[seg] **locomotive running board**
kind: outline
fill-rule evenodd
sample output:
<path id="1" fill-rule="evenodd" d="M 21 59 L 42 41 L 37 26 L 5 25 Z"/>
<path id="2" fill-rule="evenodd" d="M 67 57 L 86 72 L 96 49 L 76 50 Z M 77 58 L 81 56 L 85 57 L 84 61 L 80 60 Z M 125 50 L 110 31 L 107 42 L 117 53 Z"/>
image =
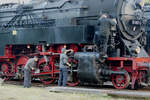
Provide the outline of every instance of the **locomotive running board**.
<path id="1" fill-rule="evenodd" d="M 132 50 L 137 48 L 138 47 L 140 48 L 140 52 L 135 56 L 137 57 L 149 57 L 147 53 L 143 47 L 144 46 L 140 46 L 142 45 L 137 41 L 139 40 L 134 40 L 136 41 L 132 42 L 128 40 L 123 39 L 121 40 L 125 43 L 124 44 L 127 48 L 130 54 L 133 55 L 133 54 Z M 134 48 L 135 46 L 136 48 Z M 134 46 L 134 47 L 133 48 L 133 46 Z"/>

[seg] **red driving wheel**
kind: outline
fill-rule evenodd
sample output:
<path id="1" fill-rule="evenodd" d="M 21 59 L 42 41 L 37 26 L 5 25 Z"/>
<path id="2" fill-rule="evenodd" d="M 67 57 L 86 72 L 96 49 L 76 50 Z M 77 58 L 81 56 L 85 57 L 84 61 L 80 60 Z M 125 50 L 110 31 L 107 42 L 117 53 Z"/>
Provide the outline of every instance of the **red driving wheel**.
<path id="1" fill-rule="evenodd" d="M 119 89 L 123 89 L 128 87 L 130 83 L 130 76 L 127 72 L 123 75 L 117 75 L 113 74 L 112 77 L 112 83 L 115 88 Z"/>
<path id="2" fill-rule="evenodd" d="M 4 74 L 7 73 L 8 73 L 8 64 L 5 63 L 1 65 L 1 70 Z"/>
<path id="3" fill-rule="evenodd" d="M 39 77 L 41 82 L 45 85 L 52 84 L 54 81 L 55 80 L 47 77 L 45 80 L 42 76 L 41 78 Z"/>
<path id="4" fill-rule="evenodd" d="M 67 85 L 72 87 L 76 86 L 81 82 L 78 80 L 72 83 L 73 82 L 67 82 Z"/>
<path id="5" fill-rule="evenodd" d="M 10 80 L 9 79 L 8 74 L 10 74 L 10 68 L 9 64 L 5 63 L 4 62 L 1 66 L 1 70 L 3 73 L 5 77 L 4 76 L 4 81 Z"/>
<path id="6" fill-rule="evenodd" d="M 78 62 L 74 59 L 70 59 L 70 61 L 68 62 L 72 63 L 72 65 L 68 70 L 68 78 L 69 76 L 68 80 L 67 85 L 72 87 L 75 86 L 79 85 L 80 82 L 77 75 L 77 66 L 76 66 Z"/>
<path id="7" fill-rule="evenodd" d="M 45 73 L 45 75 L 39 76 L 40 81 L 45 85 L 52 84 L 54 81 L 54 79 L 53 79 L 51 74 L 47 74 L 47 73 L 52 72 L 52 67 L 49 63 L 47 66 L 44 58 L 42 58 L 39 60 L 38 67 L 40 69 L 40 73 Z M 49 57 L 49 59 L 50 59 L 50 58 Z"/>

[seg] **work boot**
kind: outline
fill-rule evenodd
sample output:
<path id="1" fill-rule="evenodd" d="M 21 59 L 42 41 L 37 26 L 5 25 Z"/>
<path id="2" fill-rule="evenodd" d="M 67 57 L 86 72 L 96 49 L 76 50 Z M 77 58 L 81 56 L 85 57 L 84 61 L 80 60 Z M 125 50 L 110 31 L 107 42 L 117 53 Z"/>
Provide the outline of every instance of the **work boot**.
<path id="1" fill-rule="evenodd" d="M 31 86 L 24 86 L 24 88 L 31 88 Z"/>

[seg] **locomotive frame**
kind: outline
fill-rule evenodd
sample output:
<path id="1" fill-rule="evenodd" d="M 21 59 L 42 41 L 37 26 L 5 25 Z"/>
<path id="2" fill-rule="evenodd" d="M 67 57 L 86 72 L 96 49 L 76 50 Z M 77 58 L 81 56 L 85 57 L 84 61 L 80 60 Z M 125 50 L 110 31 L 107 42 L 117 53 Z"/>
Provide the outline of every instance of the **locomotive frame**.
<path id="1" fill-rule="evenodd" d="M 123 0 L 113 3 L 112 4 L 113 0 L 100 0 L 102 1 L 95 0 L 93 5 L 89 4 L 93 1 L 80 1 L 74 2 L 71 0 L 60 0 L 59 3 L 55 2 L 49 2 L 56 5 L 48 5 L 51 7 L 39 8 L 35 8 L 30 5 L 22 5 L 17 7 L 17 9 L 5 10 L 5 7 L 10 6 L 12 7 L 17 4 L 9 4 L 1 5 L 2 11 L 1 9 L 0 14 L 10 14 L 10 16 L 2 16 L 0 18 L 3 19 L 0 25 L 0 39 L 1 43 L 0 48 L 0 72 L 5 79 L 5 80 L 14 79 L 23 79 L 23 68 L 29 58 L 37 55 L 40 59 L 36 67 L 40 69 L 40 73 L 32 73 L 33 78 L 38 78 L 45 84 L 50 84 L 57 80 L 59 75 L 59 56 L 64 44 L 67 45 L 68 49 L 73 49 L 74 55 L 70 57 L 69 62 L 71 62 L 73 67 L 69 68 L 68 86 L 76 86 L 81 82 L 93 83 L 102 85 L 104 81 L 109 81 L 111 80 L 115 88 L 120 89 L 127 88 L 131 82 L 131 87 L 133 90 L 136 86 L 140 86 L 144 83 L 148 84 L 150 58 L 149 58 L 142 45 L 138 42 L 138 38 L 142 38 L 145 36 L 141 36 L 143 31 L 143 20 L 141 15 L 140 8 L 131 9 L 129 16 L 125 9 L 132 8 L 132 4 L 135 0 L 128 1 L 126 2 Z M 101 11 L 110 14 L 111 18 L 118 22 L 115 29 L 109 29 L 112 33 L 111 39 L 113 41 L 112 46 L 115 42 L 116 49 L 115 53 L 118 54 L 117 49 L 120 48 L 123 54 L 119 57 L 110 55 L 109 56 L 104 63 L 99 61 L 99 52 L 101 52 L 97 50 L 98 45 L 93 45 L 93 39 L 96 32 L 99 32 L 98 28 L 99 14 L 97 14 Z M 66 14 L 70 14 L 71 18 L 57 19 L 60 12 L 60 15 Z M 42 18 L 36 18 L 34 11 L 40 15 L 38 12 L 42 11 Z M 140 47 L 140 51 L 136 57 L 132 55 L 133 51 L 138 50 Z M 51 13 L 46 16 L 46 15 L 49 10 L 56 13 Z M 120 42 L 119 47 L 117 44 L 115 39 Z M 138 48 L 133 49 L 131 45 L 133 45 Z M 79 7 L 76 8 L 75 4 L 79 4 Z M 89 9 L 87 8 L 85 4 L 89 5 Z M 80 14 L 75 12 L 79 10 Z M 97 5 L 97 2 L 102 3 Z M 64 8 L 69 6 L 69 4 L 70 8 Z M 135 16 L 131 14 L 138 14 Z M 52 11 L 55 9 L 57 11 Z M 133 11 L 137 10 L 137 12 Z M 4 19 L 6 18 L 6 22 Z"/>

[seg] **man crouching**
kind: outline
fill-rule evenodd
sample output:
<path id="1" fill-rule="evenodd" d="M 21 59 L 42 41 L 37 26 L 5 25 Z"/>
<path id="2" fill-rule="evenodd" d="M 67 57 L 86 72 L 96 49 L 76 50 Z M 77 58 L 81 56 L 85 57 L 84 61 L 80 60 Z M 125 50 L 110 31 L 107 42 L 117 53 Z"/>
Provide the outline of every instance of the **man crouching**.
<path id="1" fill-rule="evenodd" d="M 24 68 L 24 88 L 30 88 L 31 86 L 31 82 L 32 72 L 31 71 L 36 69 L 36 65 L 38 61 L 38 57 L 35 56 L 34 58 L 30 58 L 27 62 Z"/>

